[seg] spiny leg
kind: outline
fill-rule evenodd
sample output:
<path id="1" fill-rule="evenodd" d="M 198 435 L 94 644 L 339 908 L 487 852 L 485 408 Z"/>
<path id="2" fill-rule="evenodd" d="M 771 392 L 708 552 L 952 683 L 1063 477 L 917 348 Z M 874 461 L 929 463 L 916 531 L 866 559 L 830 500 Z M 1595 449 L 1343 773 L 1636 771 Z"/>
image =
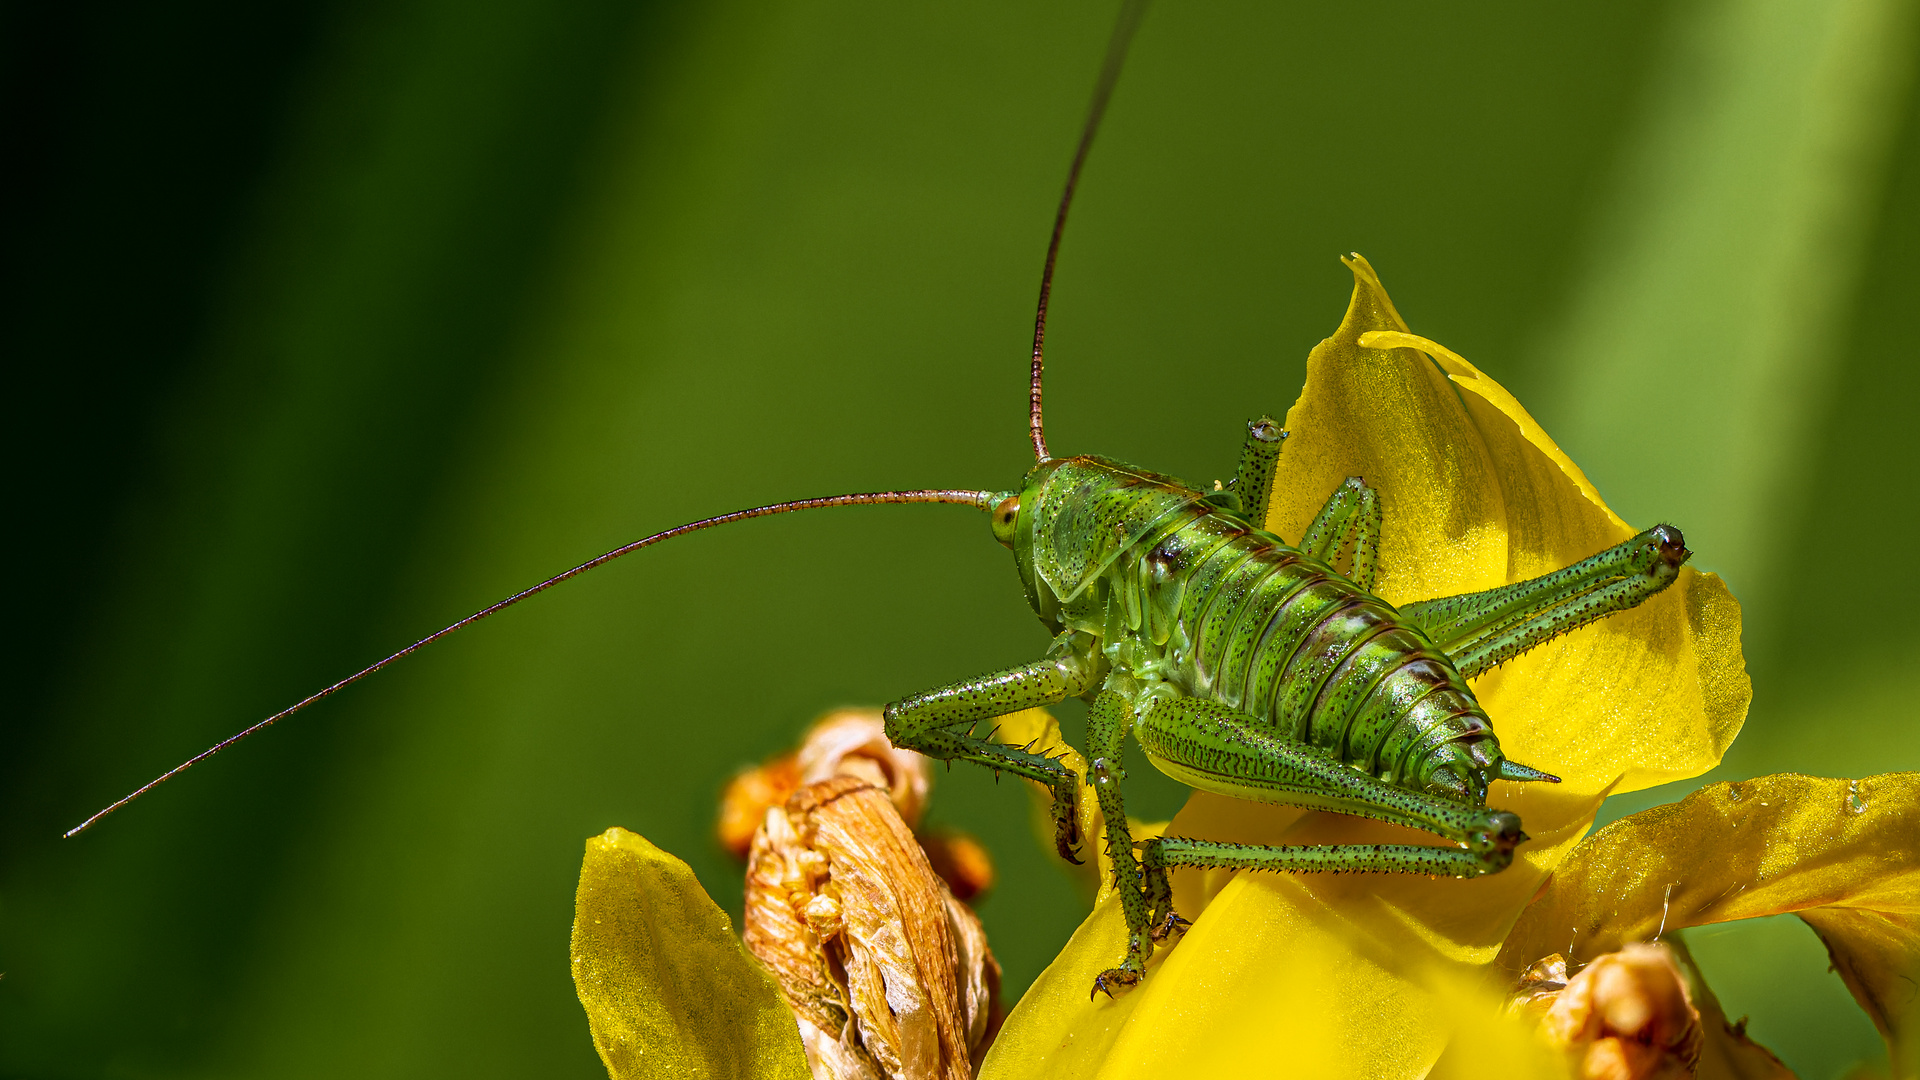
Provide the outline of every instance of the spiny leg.
<path id="1" fill-rule="evenodd" d="M 1145 892 L 1149 906 L 1149 919 L 1152 939 L 1157 943 L 1185 932 L 1191 925 L 1190 921 L 1178 915 L 1173 908 L 1173 897 L 1171 883 L 1164 866 L 1157 867 L 1143 860 L 1142 865 Z"/>
<path id="2" fill-rule="evenodd" d="M 1508 864 L 1507 860 L 1483 851 L 1425 845 L 1253 845 L 1164 836 L 1149 838 L 1141 843 L 1141 866 L 1148 895 L 1154 907 L 1154 941 L 1184 931 L 1192 924 L 1172 910 L 1169 870 L 1177 867 L 1284 872 L 1373 872 L 1423 874 L 1437 877 L 1470 878 L 1498 872 Z"/>
<path id="3" fill-rule="evenodd" d="M 1250 422 L 1236 475 L 1228 489 L 1236 495 L 1246 519 L 1257 526 L 1264 527 L 1269 508 L 1274 478 L 1284 439 L 1289 435 L 1268 416 Z"/>
<path id="4" fill-rule="evenodd" d="M 1382 514 L 1376 492 L 1359 477 L 1349 477 L 1330 497 L 1307 530 L 1299 546 L 1303 553 L 1331 565 L 1351 537 L 1354 544 L 1352 567 L 1347 577 L 1364 590 L 1371 593 L 1375 579 Z"/>
<path id="5" fill-rule="evenodd" d="M 1149 905 L 1129 828 L 1120 786 L 1126 775 L 1122 760 L 1125 739 L 1134 724 L 1133 708 L 1126 698 L 1110 689 L 1101 691 L 1094 700 L 1088 716 L 1088 751 L 1090 758 L 1088 782 L 1093 788 L 1104 817 L 1107 851 L 1112 864 L 1113 883 L 1121 901 L 1128 930 L 1128 950 L 1120 965 L 1096 977 L 1092 992 L 1109 994 L 1136 984 L 1144 975 L 1144 967 L 1153 950 Z"/>
<path id="6" fill-rule="evenodd" d="M 1515 847 L 1526 839 L 1514 814 L 1395 787 L 1333 759 L 1323 751 L 1271 735 L 1254 718 L 1213 700 L 1189 697 L 1158 699 L 1140 712 L 1133 724 L 1135 737 L 1161 770 L 1192 787 L 1243 799 L 1361 815 L 1434 833 L 1463 846 L 1355 845 L 1259 847 L 1173 837 L 1149 839 L 1142 844 L 1142 882 L 1149 922 L 1160 930 L 1156 937 L 1181 929 L 1187 922 L 1172 911 L 1169 866 L 1213 866 L 1273 870 L 1369 870 L 1469 877 L 1498 872 L 1510 864 Z"/>
<path id="7" fill-rule="evenodd" d="M 1401 612 L 1414 620 L 1436 645 L 1449 654 L 1461 674 L 1469 679 L 1537 646 L 1612 613 L 1632 609 L 1676 580 L 1681 565 L 1691 556 L 1678 529 L 1663 524 L 1585 560 L 1541 577 L 1486 591 L 1419 602 L 1402 607 Z"/>
<path id="8" fill-rule="evenodd" d="M 1474 850 L 1492 852 L 1501 867 L 1510 859 L 1512 848 L 1524 839 L 1516 814 L 1392 785 L 1334 759 L 1326 751 L 1272 735 L 1253 717 L 1211 699 L 1188 697 L 1158 699 L 1136 717 L 1133 734 L 1159 768 L 1188 786 L 1246 800 L 1333 811 L 1376 819 L 1430 832 Z"/>
<path id="9" fill-rule="evenodd" d="M 915 694 L 885 707 L 885 732 L 892 743 L 938 759 L 971 761 L 1043 783 L 1052 789 L 1056 847 L 1063 858 L 1079 864 L 1075 850 L 1081 841 L 1075 809 L 1077 778 L 1054 758 L 975 736 L 973 730 L 980 721 L 1082 695 L 1092 687 L 1100 671 L 1089 635 L 1068 633 L 1057 637 L 1047 656 L 1038 661 Z"/>
<path id="10" fill-rule="evenodd" d="M 1471 878 L 1493 873 L 1505 867 L 1466 849 L 1419 845 L 1249 845 L 1175 837 L 1153 837 L 1142 843 L 1142 859 L 1149 880 L 1174 867 L 1218 868 L 1275 872 L 1371 872 L 1402 873 L 1459 878 Z"/>

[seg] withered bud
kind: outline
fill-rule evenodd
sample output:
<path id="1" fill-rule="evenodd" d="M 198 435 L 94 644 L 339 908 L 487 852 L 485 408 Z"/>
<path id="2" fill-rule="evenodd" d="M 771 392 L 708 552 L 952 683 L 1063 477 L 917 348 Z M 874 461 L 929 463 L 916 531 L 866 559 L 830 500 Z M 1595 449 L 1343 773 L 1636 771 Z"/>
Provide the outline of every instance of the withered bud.
<path id="1" fill-rule="evenodd" d="M 942 828 L 920 833 L 919 840 L 935 873 L 944 881 L 957 899 L 971 903 L 991 889 L 995 880 L 995 870 L 986 849 L 973 837 L 957 830 Z"/>
<path id="2" fill-rule="evenodd" d="M 745 937 L 748 948 L 772 971 L 784 999 L 796 1014 L 814 1075 L 822 1080 L 968 1080 L 999 1025 L 999 970 L 976 917 L 942 883 L 889 795 L 866 778 L 842 775 L 803 786 L 782 806 L 769 809 L 752 845 L 747 872 Z"/>
<path id="3" fill-rule="evenodd" d="M 1519 982 L 1508 1003 L 1507 1010 L 1510 1014 L 1522 1014 L 1537 1022 L 1543 1020 L 1565 988 L 1569 978 L 1567 957 L 1557 953 L 1535 962 L 1522 973 Z"/>
<path id="4" fill-rule="evenodd" d="M 916 828 L 928 802 L 931 778 L 928 758 L 893 746 L 885 735 L 882 714 L 878 709 L 846 709 L 827 714 L 811 726 L 800 749 L 735 776 L 722 797 L 717 829 L 722 844 L 740 860 L 747 860 L 754 835 L 769 808 L 783 805 L 798 787 L 838 776 L 854 776 L 886 791 L 909 828 Z M 991 857 L 976 839 L 954 830 L 942 829 L 919 837 L 935 870 L 959 899 L 971 902 L 991 889 L 995 877 Z"/>
<path id="5" fill-rule="evenodd" d="M 909 830 L 917 827 L 927 803 L 930 780 L 929 759 L 912 751 L 894 747 L 885 735 L 883 716 L 878 709 L 846 709 L 827 714 L 811 726 L 797 755 L 800 784 L 812 784 L 838 776 L 855 776 L 887 792 Z"/>
<path id="6" fill-rule="evenodd" d="M 741 771 L 728 784 L 722 796 L 716 830 L 721 844 L 738 859 L 745 860 L 748 856 L 754 837 L 770 807 L 783 805 L 800 783 L 797 755 L 790 753 L 769 760 L 760 766 Z"/>
<path id="7" fill-rule="evenodd" d="M 1618 952 L 1599 957 L 1568 979 L 1565 957 L 1552 956 L 1527 969 L 1511 1007 L 1539 1016 L 1542 1036 L 1568 1054 L 1576 1075 L 1585 1080 L 1661 1080 L 1693 1076 L 1701 1052 L 1703 1033 L 1698 1010 L 1693 1005 L 1685 981 L 1669 950 L 1658 944 L 1630 944 Z"/>
<path id="8" fill-rule="evenodd" d="M 887 791 L 910 828 L 917 826 L 926 804 L 931 779 L 927 759 L 911 751 L 895 748 L 885 736 L 881 711 L 848 709 L 826 714 L 811 726 L 799 750 L 770 759 L 760 766 L 742 771 L 731 780 L 722 797 L 717 832 L 722 845 L 737 858 L 746 859 L 755 833 L 769 808 L 783 805 L 798 787 L 840 775 L 856 776 Z"/>

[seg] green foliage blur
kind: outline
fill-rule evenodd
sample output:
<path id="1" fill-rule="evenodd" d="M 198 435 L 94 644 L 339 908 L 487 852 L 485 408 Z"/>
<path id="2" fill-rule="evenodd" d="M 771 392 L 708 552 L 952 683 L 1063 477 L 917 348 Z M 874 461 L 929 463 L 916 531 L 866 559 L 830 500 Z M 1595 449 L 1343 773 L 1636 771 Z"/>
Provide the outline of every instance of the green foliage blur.
<path id="1" fill-rule="evenodd" d="M 625 540 L 693 518 L 783 498 L 894 486 L 1013 486 L 1026 465 L 1024 355 L 1047 230 L 1114 5 L 449 0 L 39 3 L 0 14 L 13 155 L 4 290 L 16 548 L 0 788 L 0 1076 L 601 1076 L 567 973 L 572 896 L 584 838 L 620 824 L 681 855 L 737 916 L 740 873 L 710 837 L 719 786 L 835 704 L 868 704 L 1035 655 L 1045 641 L 983 519 L 958 507 L 877 508 L 791 516 L 708 533 L 643 553 L 469 631 L 213 761 L 72 842 L 59 832 L 191 753 L 448 621 Z M 1920 709 L 1914 705 L 1917 349 L 1905 327 L 1920 297 L 1920 144 L 1914 4 L 1900 0 L 1644 0 L 1456 5 L 1390 0 L 1368 5 L 1163 4 L 1148 14 L 1087 173 L 1061 261 L 1050 333 L 1049 434 L 1056 450 L 1102 452 L 1201 482 L 1231 473 L 1246 418 L 1292 404 L 1308 349 L 1337 324 L 1351 283 L 1336 255 L 1367 254 L 1415 330 L 1457 350 L 1515 391 L 1633 524 L 1672 520 L 1746 605 L 1756 698 L 1746 732 L 1713 780 L 1785 770 L 1849 776 L 1920 767 Z M 1731 1014 L 1811 1079 L 1881 1052 L 1807 928 L 1789 918 L 1688 936 Z M 967 769 L 937 777 L 932 817 L 982 836 L 1003 874 L 981 914 L 1016 995 L 1078 925 L 1083 901 L 1027 832 L 1025 793 Z M 1142 816 L 1171 814 L 1179 789 L 1145 780 Z"/>

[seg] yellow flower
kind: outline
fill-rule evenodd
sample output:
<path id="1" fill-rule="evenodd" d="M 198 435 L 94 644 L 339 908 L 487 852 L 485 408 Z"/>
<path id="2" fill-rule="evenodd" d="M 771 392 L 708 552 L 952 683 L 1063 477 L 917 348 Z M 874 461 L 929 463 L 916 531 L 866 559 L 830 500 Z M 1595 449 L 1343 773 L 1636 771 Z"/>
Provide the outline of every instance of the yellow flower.
<path id="1" fill-rule="evenodd" d="M 1378 1078 L 1617 1075 L 1683 1075 L 1697 1055 L 1700 1077 L 1784 1077 L 1786 1068 L 1728 1024 L 1679 942 L 1668 952 L 1621 949 L 1693 925 L 1795 911 L 1826 940 L 1837 970 L 1887 1039 L 1896 1077 L 1920 1073 L 1920 773 L 1847 781 L 1785 775 L 1718 785 L 1585 836 L 1602 799 L 1710 770 L 1741 728 L 1750 694 L 1740 649 L 1740 609 L 1715 575 L 1688 570 L 1654 599 L 1512 660 L 1473 684 L 1510 756 L 1559 774 L 1561 785 L 1500 785 L 1488 801 L 1520 815 L 1531 838 L 1505 872 L 1477 880 L 1176 871 L 1175 908 L 1195 922 L 1176 946 L 1157 952 L 1142 985 L 1112 1001 L 1086 990 L 1123 953 L 1125 928 L 1103 864 L 1093 912 L 1008 1018 L 980 1069 L 986 1079 L 1275 1075 Z M 1511 395 L 1456 354 L 1409 332 L 1366 261 L 1354 256 L 1355 295 L 1340 329 L 1311 353 L 1307 384 L 1291 413 L 1268 528 L 1298 538 L 1327 493 L 1347 476 L 1363 475 L 1383 499 L 1379 595 L 1397 603 L 1494 587 L 1565 566 L 1634 535 Z M 791 1017 L 682 864 L 618 829 L 589 843 L 575 931 L 575 973 L 602 1055 L 615 1075 L 805 1076 Z M 1357 818 L 1292 810 L 1195 793 L 1167 833 L 1249 843 L 1437 843 L 1436 838 Z M 1056 745 L 1058 726 L 1038 710 L 1004 720 L 1003 738 Z M 1568 970 L 1616 953 L 1557 999 Z M 1097 836 L 1097 808 L 1082 804 L 1082 830 Z M 1650 1021 L 1638 1029 L 1618 1019 L 1638 1008 Z"/>
<path id="2" fill-rule="evenodd" d="M 1123 952 L 1124 930 L 1116 901 L 1104 900 L 1011 1014 L 983 1070 L 993 1080 L 1032 1076 L 1245 1075 L 1285 1063 L 1297 1075 L 1377 1077 L 1425 1076 L 1457 1034 L 1472 1033 L 1496 1014 L 1502 988 L 1491 967 L 1522 911 L 1583 836 L 1604 797 L 1700 774 L 1715 764 L 1742 724 L 1750 693 L 1739 646 L 1739 608 L 1715 575 L 1684 569 L 1677 583 L 1648 602 L 1522 656 L 1474 682 L 1509 756 L 1561 775 L 1562 785 L 1501 785 L 1490 801 L 1520 815 L 1532 839 L 1505 873 L 1467 882 L 1378 875 L 1293 875 L 1184 871 L 1175 874 L 1176 909 L 1196 922 L 1181 942 L 1158 957 L 1142 986 L 1114 1001 L 1088 999 L 1086 987 Z M 1305 390 L 1291 411 L 1268 527 L 1285 537 L 1300 537 L 1329 490 L 1356 474 L 1379 491 L 1384 511 L 1378 593 L 1393 603 L 1491 588 L 1563 567 L 1634 535 L 1511 395 L 1456 354 L 1410 333 L 1367 262 L 1355 256 L 1353 301 L 1340 328 L 1311 353 Z M 1433 843 L 1434 838 L 1363 819 L 1290 810 L 1195 793 L 1166 833 L 1249 843 Z"/>

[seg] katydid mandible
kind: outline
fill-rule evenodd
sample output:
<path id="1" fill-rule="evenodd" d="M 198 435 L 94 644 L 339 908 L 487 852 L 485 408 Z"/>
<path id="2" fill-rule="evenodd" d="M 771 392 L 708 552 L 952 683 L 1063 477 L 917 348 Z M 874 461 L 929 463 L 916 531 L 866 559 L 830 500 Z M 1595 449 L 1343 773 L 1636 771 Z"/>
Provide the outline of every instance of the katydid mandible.
<path id="1" fill-rule="evenodd" d="M 1099 456 L 1054 457 L 1046 441 L 1042 410 L 1043 347 L 1052 276 L 1075 189 L 1144 3 L 1128 0 L 1115 27 L 1053 224 L 1042 275 L 1029 370 L 1030 431 L 1036 462 L 1015 491 L 933 489 L 834 495 L 740 510 L 669 529 L 610 551 L 468 616 L 222 741 L 86 819 L 69 837 L 215 753 L 455 631 L 609 561 L 676 536 L 749 519 L 817 507 L 949 502 L 986 512 L 994 538 L 1010 549 L 1029 604 L 1054 636 L 1050 649 L 1034 662 L 904 697 L 884 710 L 889 739 L 936 759 L 970 761 L 1037 781 L 1052 790 L 1057 849 L 1078 863 L 1077 804 L 1089 787 L 1105 818 L 1104 836 L 1129 933 L 1126 953 L 1091 988 L 1110 995 L 1140 981 L 1155 946 L 1187 925 L 1172 908 L 1171 867 L 1208 867 L 1292 872 L 1362 871 L 1474 877 L 1504 870 L 1525 838 L 1517 815 L 1486 806 L 1493 781 L 1556 782 L 1556 777 L 1507 759 L 1467 680 L 1561 634 L 1637 605 L 1674 582 L 1689 553 L 1678 530 L 1664 524 L 1554 574 L 1482 592 L 1395 607 L 1372 594 L 1383 514 L 1391 511 L 1358 476 L 1338 487 L 1297 544 L 1263 529 L 1285 432 L 1265 416 L 1249 424 L 1234 480 L 1213 492 Z M 1122 792 L 1124 743 L 1130 733 L 1155 767 L 1189 786 L 1238 798 L 1368 817 L 1436 834 L 1451 844 L 1250 846 L 1171 836 L 1131 841 Z M 1088 774 L 1083 778 L 1049 757 L 980 734 L 997 717 L 1072 697 L 1088 701 Z"/>

